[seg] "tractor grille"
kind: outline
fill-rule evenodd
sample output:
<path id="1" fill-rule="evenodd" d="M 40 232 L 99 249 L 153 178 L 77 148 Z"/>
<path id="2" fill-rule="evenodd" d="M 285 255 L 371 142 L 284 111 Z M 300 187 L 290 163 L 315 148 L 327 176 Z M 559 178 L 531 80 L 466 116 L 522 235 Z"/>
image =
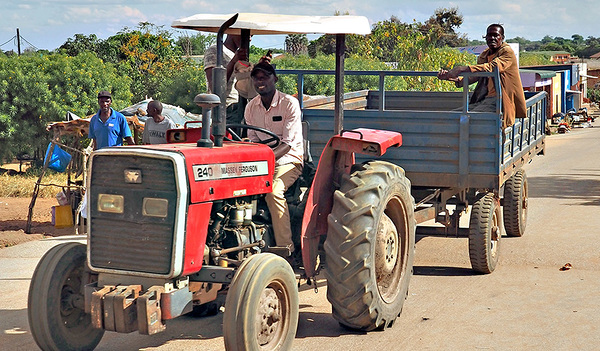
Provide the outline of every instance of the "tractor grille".
<path id="1" fill-rule="evenodd" d="M 137 155 L 110 155 L 97 155 L 93 158 L 90 187 L 90 262 L 93 268 L 140 272 L 165 275 L 170 272 L 172 263 L 177 194 L 174 164 L 171 160 Z M 124 199 L 123 213 L 110 213 L 98 211 L 99 194 L 121 195 Z M 168 199 L 167 217 L 146 216 L 143 212 L 143 204 L 144 198 Z M 126 171 L 141 172 L 141 183 L 126 182 Z"/>

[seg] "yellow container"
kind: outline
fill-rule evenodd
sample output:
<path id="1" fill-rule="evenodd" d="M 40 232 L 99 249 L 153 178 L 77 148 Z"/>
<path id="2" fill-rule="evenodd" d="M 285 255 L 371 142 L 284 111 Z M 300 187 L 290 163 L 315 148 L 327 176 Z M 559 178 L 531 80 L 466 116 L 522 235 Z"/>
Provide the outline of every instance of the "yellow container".
<path id="1" fill-rule="evenodd" d="M 66 205 L 62 206 L 53 206 L 53 214 L 54 224 L 55 228 L 65 228 L 73 226 L 73 219 L 72 210 L 70 205 Z"/>

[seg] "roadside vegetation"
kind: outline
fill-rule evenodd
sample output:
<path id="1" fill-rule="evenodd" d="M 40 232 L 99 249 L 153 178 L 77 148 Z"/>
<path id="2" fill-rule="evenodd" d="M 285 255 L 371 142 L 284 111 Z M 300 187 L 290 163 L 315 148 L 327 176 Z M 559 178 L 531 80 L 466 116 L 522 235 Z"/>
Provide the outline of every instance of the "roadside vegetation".
<path id="1" fill-rule="evenodd" d="M 206 90 L 206 82 L 201 57 L 206 49 L 215 42 L 215 36 L 172 30 L 144 22 L 133 28 L 125 28 L 105 40 L 89 35 L 77 34 L 54 51 L 31 51 L 18 56 L 11 52 L 0 53 L 0 165 L 26 153 L 40 162 L 51 137 L 46 130 L 47 123 L 63 120 L 69 111 L 83 118 L 97 111 L 96 93 L 100 90 L 110 90 L 113 95 L 113 108 L 120 109 L 149 97 L 183 108 L 191 113 L 201 113 L 200 109 L 192 102 L 195 95 Z M 409 70 L 432 71 L 476 62 L 475 56 L 459 52 L 451 47 L 478 44 L 482 41 L 471 41 L 458 31 L 463 20 L 458 8 L 440 8 L 425 22 L 406 23 L 395 17 L 374 24 L 370 35 L 364 36 L 351 35 L 347 37 L 347 70 Z M 272 60 L 278 69 L 334 69 L 334 37 L 326 35 L 310 42 L 305 35 L 291 35 L 286 38 L 284 50 L 272 49 L 276 53 L 284 54 Z M 432 78 L 387 77 L 384 86 L 390 90 L 454 90 L 454 84 Z M 333 77 L 313 76 L 307 75 L 303 94 L 314 95 L 332 95 L 334 91 Z M 378 88 L 378 76 L 346 76 L 346 91 Z M 297 93 L 296 76 L 282 75 L 278 88 L 290 94 Z M 522 64 L 544 64 L 549 61 L 541 55 L 521 53 Z M 573 49 L 582 50 L 583 46 L 596 48 L 597 43 L 573 35 Z M 556 38 L 543 38 L 541 49 L 548 49 L 551 43 L 560 43 L 567 49 L 568 40 Z M 255 63 L 268 49 L 251 46 L 250 60 Z M 523 48 L 534 45 L 522 38 L 515 38 Z M 0 190 L 0 194 L 14 194 L 18 192 Z M 1 188 L 8 182 L 3 179 Z"/>
<path id="2" fill-rule="evenodd" d="M 28 171 L 18 174 L 9 175 L 8 171 L 0 175 L 0 197 L 31 197 L 36 183 L 39 177 L 40 168 L 31 168 Z M 64 173 L 60 173 L 52 171 L 47 171 L 43 179 L 43 184 L 51 184 L 62 185 L 67 183 L 67 175 Z M 53 198 L 61 189 L 60 187 L 50 186 L 42 186 L 37 197 L 46 198 Z"/>

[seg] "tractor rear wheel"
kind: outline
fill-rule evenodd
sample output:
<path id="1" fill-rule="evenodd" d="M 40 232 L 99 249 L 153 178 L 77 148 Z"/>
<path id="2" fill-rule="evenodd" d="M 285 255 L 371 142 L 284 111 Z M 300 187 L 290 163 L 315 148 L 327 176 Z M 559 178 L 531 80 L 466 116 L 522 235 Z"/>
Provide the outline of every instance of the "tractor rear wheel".
<path id="1" fill-rule="evenodd" d="M 481 197 L 473 204 L 469 227 L 469 253 L 472 269 L 478 272 L 487 274 L 494 271 L 499 258 L 499 246 L 502 232 L 501 221 L 500 205 L 498 200 L 493 193 L 488 193 Z"/>
<path id="2" fill-rule="evenodd" d="M 91 321 L 91 316 L 85 313 L 84 302 L 84 286 L 95 279 L 95 275 L 90 274 L 85 263 L 86 257 L 86 246 L 79 243 L 66 243 L 52 247 L 42 258 L 35 269 L 30 286 L 28 300 L 28 316 L 31 332 L 35 341 L 42 350 L 52 350 L 56 351 L 71 350 L 92 350 L 98 345 L 105 331 L 93 328 Z"/>
<path id="3" fill-rule="evenodd" d="M 252 256 L 243 262 L 232 281 L 226 299 L 223 320 L 223 331 L 226 350 L 241 350 L 262 351 L 269 350 L 289 350 L 294 340 L 298 324 L 299 308 L 299 302 L 297 286 L 295 275 L 289 263 L 281 257 L 270 253 L 263 253 Z"/>
<path id="4" fill-rule="evenodd" d="M 504 189 L 504 196 L 503 217 L 505 230 L 508 236 L 519 237 L 523 236 L 525 232 L 527 219 L 528 197 L 528 183 L 525 171 L 521 169 L 506 181 Z"/>
<path id="5" fill-rule="evenodd" d="M 355 165 L 351 174 L 344 176 L 340 189 L 335 192 L 332 211 L 328 218 L 328 234 L 324 245 L 327 263 L 326 274 L 328 287 L 327 296 L 332 306 L 333 316 L 342 325 L 349 328 L 366 331 L 390 327 L 401 312 L 408 291 L 409 281 L 412 274 L 414 256 L 415 236 L 414 200 L 410 194 L 411 186 L 402 168 L 387 162 L 372 161 L 361 165 Z"/>

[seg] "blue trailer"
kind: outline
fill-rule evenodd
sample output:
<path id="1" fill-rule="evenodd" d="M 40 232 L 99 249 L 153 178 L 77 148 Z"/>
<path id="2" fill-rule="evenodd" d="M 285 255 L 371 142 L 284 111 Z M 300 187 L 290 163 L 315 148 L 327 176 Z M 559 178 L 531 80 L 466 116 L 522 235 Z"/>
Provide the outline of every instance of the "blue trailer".
<path id="1" fill-rule="evenodd" d="M 532 160 L 534 156 L 545 153 L 544 130 L 547 112 L 547 96 L 545 92 L 526 93 L 527 118 L 517 119 L 515 125 L 502 130 L 501 100 L 497 99 L 496 112 L 473 112 L 468 109 L 469 92 L 467 86 L 460 92 L 382 91 L 385 76 L 435 76 L 437 72 L 361 71 L 345 71 L 345 75 L 376 75 L 380 77 L 380 89 L 346 93 L 343 114 L 343 134 L 356 128 L 396 131 L 402 133 L 402 146 L 389 149 L 380 159 L 401 166 L 411 183 L 411 194 L 415 200 L 415 217 L 417 224 L 433 219 L 444 226 L 419 226 L 418 233 L 430 235 L 464 235 L 469 237 L 469 250 L 472 268 L 480 273 L 491 273 L 496 267 L 500 239 L 504 228 L 508 236 L 522 236 L 525 232 L 528 202 L 527 178 L 522 166 Z M 303 119 L 309 127 L 307 138 L 310 143 L 310 151 L 316 162 L 335 131 L 336 112 L 327 105 L 316 106 L 309 101 L 303 103 Z M 279 70 L 280 74 L 297 74 L 300 88 L 305 74 L 335 74 L 324 71 Z M 460 228 L 459 221 L 463 213 L 472 205 L 469 228 Z M 496 91 L 500 92 L 498 72 L 465 74 L 465 79 L 470 75 L 495 77 Z M 357 154 L 357 163 L 367 159 Z M 300 102 L 304 100 L 299 93 Z"/>

